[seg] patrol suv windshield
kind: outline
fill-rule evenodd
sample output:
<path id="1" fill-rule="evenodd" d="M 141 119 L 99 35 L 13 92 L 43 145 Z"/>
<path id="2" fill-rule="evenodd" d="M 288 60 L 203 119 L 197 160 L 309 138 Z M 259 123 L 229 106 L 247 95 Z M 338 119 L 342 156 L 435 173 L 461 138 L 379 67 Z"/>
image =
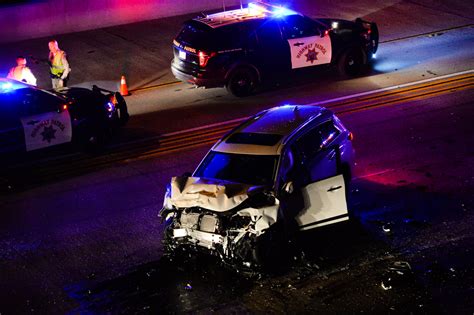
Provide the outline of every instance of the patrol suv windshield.
<path id="1" fill-rule="evenodd" d="M 194 176 L 199 177 L 219 179 L 254 185 L 272 185 L 278 159 L 278 155 L 254 155 L 234 154 L 211 151 L 206 157 L 200 166 L 196 171 Z"/>

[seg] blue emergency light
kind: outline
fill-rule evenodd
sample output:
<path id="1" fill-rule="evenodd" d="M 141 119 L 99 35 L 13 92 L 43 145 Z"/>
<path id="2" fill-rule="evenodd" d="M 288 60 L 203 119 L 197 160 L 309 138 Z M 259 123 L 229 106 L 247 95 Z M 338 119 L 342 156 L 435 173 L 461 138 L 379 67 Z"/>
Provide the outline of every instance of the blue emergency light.
<path id="1" fill-rule="evenodd" d="M 273 16 L 277 18 L 286 17 L 284 16 L 292 15 L 296 14 L 296 12 L 290 9 L 286 8 L 282 6 L 269 5 L 269 4 L 257 2 L 256 3 L 252 2 L 248 4 L 248 9 L 254 11 L 255 11 L 261 14 L 268 14 Z"/>
<path id="2" fill-rule="evenodd" d="M 25 87 L 25 84 L 16 81 L 5 79 L 0 79 L 0 93 L 8 93 Z"/>

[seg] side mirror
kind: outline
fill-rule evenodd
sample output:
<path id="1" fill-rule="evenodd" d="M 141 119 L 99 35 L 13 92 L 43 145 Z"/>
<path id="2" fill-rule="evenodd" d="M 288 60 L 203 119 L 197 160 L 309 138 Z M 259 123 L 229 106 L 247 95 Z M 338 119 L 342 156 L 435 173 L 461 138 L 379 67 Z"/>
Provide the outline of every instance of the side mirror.
<path id="1" fill-rule="evenodd" d="M 294 186 L 292 181 L 289 181 L 284 184 L 282 188 L 284 192 L 288 194 L 292 194 L 294 190 Z"/>

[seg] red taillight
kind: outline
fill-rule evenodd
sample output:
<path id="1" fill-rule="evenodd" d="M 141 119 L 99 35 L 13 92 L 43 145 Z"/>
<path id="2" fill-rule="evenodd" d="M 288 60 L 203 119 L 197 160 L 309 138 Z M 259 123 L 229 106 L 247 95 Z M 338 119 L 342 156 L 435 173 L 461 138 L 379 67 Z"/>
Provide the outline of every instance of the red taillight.
<path id="1" fill-rule="evenodd" d="M 198 55 L 199 57 L 199 64 L 201 67 L 205 67 L 207 64 L 210 58 L 216 55 L 216 53 L 214 52 L 208 54 L 202 51 L 199 51 Z"/>
<path id="2" fill-rule="evenodd" d="M 325 36 L 327 36 L 329 34 L 329 30 L 325 30 L 324 35 Z"/>
<path id="3" fill-rule="evenodd" d="M 113 105 L 117 105 L 118 102 L 117 101 L 115 94 L 112 94 L 110 97 L 110 101 Z"/>
<path id="4" fill-rule="evenodd" d="M 348 136 L 348 140 L 353 141 L 354 137 L 354 136 L 352 132 L 349 132 Z"/>
<path id="5" fill-rule="evenodd" d="M 65 103 L 62 107 L 62 109 L 63 111 L 68 110 L 68 105 L 66 104 Z"/>

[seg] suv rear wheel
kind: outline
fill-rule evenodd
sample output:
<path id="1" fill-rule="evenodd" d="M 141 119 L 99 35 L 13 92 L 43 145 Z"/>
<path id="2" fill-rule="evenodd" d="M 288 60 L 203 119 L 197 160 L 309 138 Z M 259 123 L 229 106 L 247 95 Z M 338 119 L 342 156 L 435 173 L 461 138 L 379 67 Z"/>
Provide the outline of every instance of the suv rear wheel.
<path id="1" fill-rule="evenodd" d="M 235 96 L 242 97 L 250 95 L 254 92 L 256 87 L 258 83 L 258 78 L 257 73 L 253 69 L 245 67 L 238 67 L 231 72 L 227 81 L 226 87 L 229 92 Z"/>

